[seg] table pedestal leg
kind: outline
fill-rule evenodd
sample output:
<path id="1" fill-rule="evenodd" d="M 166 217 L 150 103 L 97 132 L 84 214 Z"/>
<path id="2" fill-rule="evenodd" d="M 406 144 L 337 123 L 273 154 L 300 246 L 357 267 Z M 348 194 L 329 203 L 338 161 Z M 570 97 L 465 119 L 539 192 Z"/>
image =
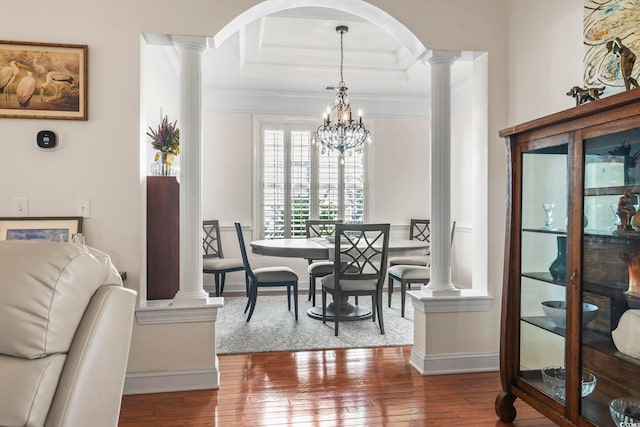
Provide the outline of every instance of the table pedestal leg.
<path id="1" fill-rule="evenodd" d="M 341 321 L 362 320 L 370 318 L 372 314 L 372 310 L 367 307 L 363 307 L 354 305 L 349 302 L 349 297 L 342 296 L 341 299 L 339 318 Z M 307 310 L 307 315 L 312 318 L 322 320 L 322 305 L 317 305 Z M 335 317 L 335 304 L 333 301 L 327 305 L 326 316 L 328 320 L 333 321 Z"/>

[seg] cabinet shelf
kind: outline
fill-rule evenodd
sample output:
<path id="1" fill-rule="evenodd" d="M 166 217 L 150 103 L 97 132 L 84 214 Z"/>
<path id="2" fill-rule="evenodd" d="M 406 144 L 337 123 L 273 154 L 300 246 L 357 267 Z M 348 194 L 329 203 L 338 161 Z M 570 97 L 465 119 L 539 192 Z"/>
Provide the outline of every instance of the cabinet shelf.
<path id="1" fill-rule="evenodd" d="M 592 394 L 582 399 L 581 403 L 583 412 L 590 420 L 596 420 L 596 425 L 611 425 L 608 413 L 608 404 L 612 399 L 625 396 L 638 396 L 638 391 L 634 390 L 631 385 L 637 384 L 640 379 L 640 360 L 621 353 L 616 349 L 611 337 L 607 334 L 597 330 L 592 329 L 587 326 L 582 328 L 582 352 L 584 368 L 594 374 L 597 380 L 596 388 Z M 556 327 L 552 320 L 544 316 L 522 317 L 522 321 L 562 337 L 566 337 L 566 328 Z M 552 392 L 541 380 L 540 370 L 531 370 L 520 373 L 522 377 L 529 383 L 552 397 Z M 610 365 L 615 365 L 615 369 L 608 369 Z"/>
<path id="2" fill-rule="evenodd" d="M 588 281 L 584 280 L 583 283 L 583 290 L 595 294 L 609 297 L 621 300 L 625 300 L 624 293 L 628 288 L 628 283 L 617 282 L 605 283 L 601 283 Z M 522 277 L 528 278 L 560 286 L 566 286 L 565 280 L 555 280 L 549 272 L 528 272 L 522 274 Z"/>
<path id="3" fill-rule="evenodd" d="M 624 186 L 601 187 L 593 188 L 585 188 L 584 193 L 585 196 L 611 196 L 613 195 L 618 196 L 622 195 L 628 188 L 634 194 L 640 193 L 640 186 L 636 185 L 626 185 Z"/>
<path id="4" fill-rule="evenodd" d="M 566 286 L 565 280 L 555 280 L 549 272 L 528 272 L 521 275 L 524 277 L 544 282 L 549 283 L 560 286 Z"/>
<path id="5" fill-rule="evenodd" d="M 597 426 L 614 426 L 609 414 L 608 405 L 612 398 L 607 394 L 600 391 L 599 387 L 600 379 L 597 378 L 598 381 L 595 389 L 592 394 L 581 399 L 581 406 L 584 414 L 590 419 L 595 421 Z M 552 390 L 543 383 L 541 376 L 541 370 L 535 369 L 520 372 L 520 376 L 529 384 L 542 391 L 551 398 L 554 398 Z"/>
<path id="6" fill-rule="evenodd" d="M 549 229 L 541 227 L 539 228 L 532 228 L 526 227 L 521 230 L 524 232 L 529 232 L 547 234 L 562 235 L 566 235 L 566 229 L 559 229 L 555 228 Z"/>
<path id="7" fill-rule="evenodd" d="M 612 240 L 631 241 L 636 241 L 640 242 L 640 230 L 632 230 L 620 232 L 607 230 L 585 229 L 584 234 L 585 238 L 607 238 Z M 567 235 L 566 229 L 548 229 L 540 227 L 541 228 L 532 228 L 527 227 L 522 229 L 523 232 L 558 235 Z"/>
<path id="8" fill-rule="evenodd" d="M 582 344 L 604 354 L 614 356 L 618 359 L 623 360 L 627 363 L 633 365 L 636 369 L 640 368 L 640 360 L 623 354 L 616 349 L 614 344 L 610 335 L 598 330 L 592 329 L 587 326 L 582 328 Z M 545 330 L 562 337 L 566 337 L 566 329 L 562 327 L 557 327 L 554 322 L 545 316 L 525 316 L 520 320 Z"/>

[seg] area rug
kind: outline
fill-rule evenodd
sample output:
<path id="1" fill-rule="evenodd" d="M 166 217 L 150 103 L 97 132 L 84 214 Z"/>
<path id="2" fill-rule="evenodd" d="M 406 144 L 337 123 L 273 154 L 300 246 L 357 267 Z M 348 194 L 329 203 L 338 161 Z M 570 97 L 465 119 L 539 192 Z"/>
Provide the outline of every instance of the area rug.
<path id="1" fill-rule="evenodd" d="M 246 316 L 243 312 L 246 304 L 246 297 L 224 297 L 224 308 L 219 310 L 216 325 L 216 342 L 218 354 L 230 354 L 281 351 L 294 351 L 339 348 L 361 348 L 368 347 L 409 345 L 413 344 L 413 308 L 408 297 L 406 303 L 405 318 L 400 317 L 400 293 L 395 291 L 392 300 L 392 308 L 387 308 L 387 293 L 383 295 L 384 301 L 383 308 L 385 335 L 381 334 L 377 324 L 372 319 L 340 322 L 339 329 L 339 336 L 335 338 L 333 321 L 326 323 L 308 316 L 306 311 L 313 306 L 308 302 L 306 293 L 299 294 L 299 320 L 295 321 L 293 310 L 287 311 L 287 295 L 259 295 L 254 313 L 250 321 L 246 323 Z M 368 297 L 361 297 L 359 305 L 370 307 L 372 300 Z M 321 299 L 318 295 L 316 305 L 320 304 Z"/>

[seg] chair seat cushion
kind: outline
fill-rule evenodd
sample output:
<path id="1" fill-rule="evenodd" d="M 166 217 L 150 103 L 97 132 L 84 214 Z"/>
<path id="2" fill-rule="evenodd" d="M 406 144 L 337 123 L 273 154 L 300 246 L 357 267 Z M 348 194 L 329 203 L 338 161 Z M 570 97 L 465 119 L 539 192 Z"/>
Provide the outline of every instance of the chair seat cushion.
<path id="1" fill-rule="evenodd" d="M 330 274 L 334 272 L 334 261 L 319 261 L 318 262 L 314 262 L 308 266 L 308 273 L 316 275 L 323 274 Z"/>
<path id="2" fill-rule="evenodd" d="M 244 265 L 242 259 L 238 258 L 203 258 L 203 270 L 215 270 L 244 269 Z"/>
<path id="3" fill-rule="evenodd" d="M 333 261 L 320 261 L 311 264 L 308 268 L 308 273 L 318 276 L 334 273 L 335 270 Z M 350 265 L 347 267 L 347 271 L 355 273 L 359 269 L 354 265 Z M 341 265 L 346 266 L 346 262 Z"/>
<path id="4" fill-rule="evenodd" d="M 392 257 L 389 261 L 391 266 L 398 265 L 407 265 L 428 266 L 429 257 L 424 255 L 417 255 L 415 256 L 406 256 Z"/>
<path id="5" fill-rule="evenodd" d="M 377 279 L 357 280 L 352 280 L 344 279 L 340 281 L 340 286 L 342 291 L 375 291 L 377 288 Z M 335 288 L 335 274 L 329 274 L 321 279 L 321 283 L 323 287 L 330 290 Z"/>
<path id="6" fill-rule="evenodd" d="M 297 274 L 290 268 L 282 266 L 275 267 L 266 267 L 254 269 L 253 272 L 259 282 L 293 282 L 298 280 Z"/>
<path id="7" fill-rule="evenodd" d="M 391 276 L 399 280 L 426 280 L 430 279 L 430 267 L 407 265 L 395 265 L 388 269 L 389 276 Z"/>

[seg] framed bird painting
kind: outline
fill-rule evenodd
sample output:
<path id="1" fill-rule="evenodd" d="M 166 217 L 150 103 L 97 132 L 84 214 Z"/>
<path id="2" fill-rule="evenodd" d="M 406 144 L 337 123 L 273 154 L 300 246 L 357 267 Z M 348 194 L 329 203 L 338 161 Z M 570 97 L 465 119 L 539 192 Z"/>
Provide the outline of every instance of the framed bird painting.
<path id="1" fill-rule="evenodd" d="M 21 118 L 88 120 L 87 103 L 87 57 L 88 47 L 84 45 L 7 41 L 0 40 L 0 117 Z"/>

